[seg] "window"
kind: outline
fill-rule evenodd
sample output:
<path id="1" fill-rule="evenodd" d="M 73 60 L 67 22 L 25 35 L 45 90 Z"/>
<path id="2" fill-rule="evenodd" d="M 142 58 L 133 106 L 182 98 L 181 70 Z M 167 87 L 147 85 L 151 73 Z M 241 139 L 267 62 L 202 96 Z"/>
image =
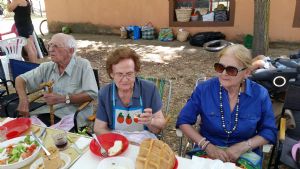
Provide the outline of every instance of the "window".
<path id="1" fill-rule="evenodd" d="M 234 26 L 234 22 L 235 0 L 169 0 L 169 22 L 170 26 L 181 27 L 204 27 L 225 26 Z M 189 14 L 187 13 L 191 13 L 191 17 Z"/>

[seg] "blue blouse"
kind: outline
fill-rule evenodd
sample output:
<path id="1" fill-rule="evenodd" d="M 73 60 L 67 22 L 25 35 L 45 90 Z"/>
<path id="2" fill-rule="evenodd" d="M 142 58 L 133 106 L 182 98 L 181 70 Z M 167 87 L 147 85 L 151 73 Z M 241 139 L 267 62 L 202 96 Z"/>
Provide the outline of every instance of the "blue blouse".
<path id="1" fill-rule="evenodd" d="M 275 119 L 270 98 L 267 90 L 260 85 L 246 78 L 246 85 L 245 92 L 242 92 L 240 96 L 239 111 L 237 129 L 232 133 L 230 135 L 226 134 L 222 126 L 220 108 L 220 99 L 219 95 L 220 85 L 218 78 L 212 78 L 203 83 L 199 84 L 179 114 L 176 125 L 178 127 L 183 124 L 187 124 L 194 125 L 199 114 L 201 117 L 200 134 L 205 137 L 213 144 L 219 146 L 224 146 L 228 147 L 234 144 L 248 139 L 257 135 L 261 136 L 273 144 L 276 142 L 277 134 L 277 129 L 275 123 Z M 230 112 L 230 108 L 228 92 L 222 87 L 223 112 L 224 110 L 225 124 L 228 131 L 233 129 L 235 122 L 234 122 L 236 111 L 236 106 L 232 112 Z"/>

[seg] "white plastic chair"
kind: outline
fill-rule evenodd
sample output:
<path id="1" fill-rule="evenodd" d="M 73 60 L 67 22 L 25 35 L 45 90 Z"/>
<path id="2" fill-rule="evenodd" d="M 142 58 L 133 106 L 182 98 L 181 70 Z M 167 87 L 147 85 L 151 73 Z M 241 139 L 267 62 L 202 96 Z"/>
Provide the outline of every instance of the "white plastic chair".
<path id="1" fill-rule="evenodd" d="M 6 55 L 0 57 L 4 70 L 6 79 L 10 79 L 9 70 L 9 65 L 8 67 L 9 61 L 9 59 L 23 60 L 22 53 L 22 49 L 27 43 L 27 42 L 26 38 L 20 37 L 16 37 L 12 38 L 3 40 L 0 41 L 0 47 L 3 52 L 5 52 Z"/>

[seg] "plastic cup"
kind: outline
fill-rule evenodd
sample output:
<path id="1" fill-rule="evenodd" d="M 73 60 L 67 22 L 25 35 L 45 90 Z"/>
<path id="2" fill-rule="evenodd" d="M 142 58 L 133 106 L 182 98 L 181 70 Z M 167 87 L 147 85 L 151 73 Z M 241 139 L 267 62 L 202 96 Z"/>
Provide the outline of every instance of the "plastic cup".
<path id="1" fill-rule="evenodd" d="M 6 137 L 7 133 L 7 127 L 3 126 L 0 126 L 0 142 L 2 142 L 6 140 L 7 140 L 7 135 Z"/>
<path id="2" fill-rule="evenodd" d="M 67 147 L 68 142 L 67 137 L 67 132 L 63 131 L 58 133 L 57 133 L 53 135 L 52 134 L 53 141 L 56 147 L 60 150 L 65 150 Z"/>

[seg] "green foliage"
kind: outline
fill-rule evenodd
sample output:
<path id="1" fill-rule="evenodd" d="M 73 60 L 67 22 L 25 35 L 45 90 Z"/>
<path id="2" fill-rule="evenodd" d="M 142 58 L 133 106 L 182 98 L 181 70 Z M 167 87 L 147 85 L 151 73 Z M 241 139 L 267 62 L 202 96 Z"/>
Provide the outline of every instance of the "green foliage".
<path id="1" fill-rule="evenodd" d="M 71 32 L 71 28 L 67 26 L 63 26 L 62 28 L 62 32 L 66 34 L 70 34 Z"/>
<path id="2" fill-rule="evenodd" d="M 89 135 L 87 134 L 89 130 L 89 128 L 87 127 L 85 127 L 81 129 L 78 129 L 78 134 L 84 135 L 87 136 Z"/>

